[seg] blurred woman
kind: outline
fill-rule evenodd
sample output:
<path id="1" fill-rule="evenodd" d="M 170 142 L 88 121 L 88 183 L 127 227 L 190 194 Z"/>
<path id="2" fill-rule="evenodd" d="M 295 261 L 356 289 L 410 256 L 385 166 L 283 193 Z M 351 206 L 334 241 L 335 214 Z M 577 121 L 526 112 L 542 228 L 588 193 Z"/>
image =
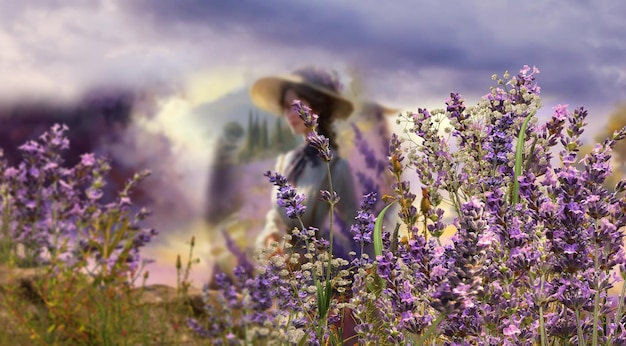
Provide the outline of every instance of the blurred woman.
<path id="1" fill-rule="evenodd" d="M 338 148 L 336 135 L 333 125 L 334 121 L 348 118 L 353 111 L 352 103 L 340 95 L 338 82 L 335 76 L 320 69 L 308 67 L 296 71 L 289 75 L 261 78 L 251 88 L 251 98 L 256 106 L 278 116 L 284 116 L 293 133 L 305 137 L 308 130 L 292 105 L 294 100 L 300 100 L 302 104 L 311 108 L 313 113 L 318 114 L 318 133 L 328 138 L 333 158 L 330 163 L 330 172 L 333 188 L 341 199 L 336 205 L 336 214 L 344 227 L 333 226 L 333 251 L 335 256 L 350 260 L 348 253 L 355 247 L 348 227 L 353 223 L 359 207 L 359 201 L 357 197 L 352 172 L 348 161 L 338 155 Z M 294 186 L 298 194 L 304 194 L 306 210 L 301 219 L 305 227 L 319 227 L 319 236 L 328 239 L 329 230 L 326 226 L 330 211 L 329 203 L 321 200 L 320 190 L 330 190 L 326 164 L 317 154 L 317 150 L 305 142 L 302 146 L 278 156 L 274 170 L 287 178 L 288 182 Z M 283 235 L 301 226 L 298 220 L 288 218 L 283 208 L 277 205 L 275 189 L 272 194 L 272 207 L 267 213 L 265 225 L 256 242 L 256 248 L 266 248 L 273 241 L 281 241 Z"/>

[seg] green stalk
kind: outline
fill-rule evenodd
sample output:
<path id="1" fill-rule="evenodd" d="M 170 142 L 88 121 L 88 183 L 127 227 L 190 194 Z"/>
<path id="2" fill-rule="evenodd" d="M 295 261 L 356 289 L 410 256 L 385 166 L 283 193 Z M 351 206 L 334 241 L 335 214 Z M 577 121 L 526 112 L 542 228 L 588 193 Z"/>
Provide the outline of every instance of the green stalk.
<path id="1" fill-rule="evenodd" d="M 547 337 L 546 333 L 544 317 L 543 310 L 543 301 L 539 308 L 539 316 L 540 328 L 541 342 L 541 346 L 547 346 Z M 541 277 L 540 289 L 543 294 L 544 284 L 544 273 L 542 273 Z"/>
<path id="2" fill-rule="evenodd" d="M 323 303 L 324 301 L 322 295 L 323 293 L 320 282 L 317 276 L 315 268 L 313 268 L 312 273 L 314 283 L 317 289 L 316 292 L 317 297 L 318 315 L 321 322 L 321 312 L 324 311 Z M 300 229 L 304 232 L 309 231 L 305 229 L 304 224 L 300 216 L 297 216 L 297 219 L 300 225 Z M 317 330 L 317 336 L 321 339 L 322 333 L 321 326 L 318 325 Z M 308 253 L 309 251 L 309 244 L 306 240 L 306 247 Z"/>
<path id="3" fill-rule="evenodd" d="M 330 281 L 331 264 L 333 245 L 333 232 L 334 214 L 334 210 L 335 202 L 333 201 L 330 206 L 330 210 L 329 225 L 330 229 L 329 242 L 329 256 L 328 271 L 326 277 L 327 285 Z M 330 195 L 333 196 L 334 192 L 330 168 L 330 164 L 331 163 L 327 162 L 327 173 L 328 175 Z"/>
<path id="4" fill-rule="evenodd" d="M 599 283 L 596 275 L 595 282 L 595 286 L 594 302 L 593 321 L 593 325 L 592 340 L 593 346 L 598 346 L 598 332 L 599 308 L 600 293 L 598 289 Z M 595 248 L 594 255 L 594 273 L 598 273 L 598 245 L 596 241 L 594 248 Z"/>
<path id="5" fill-rule="evenodd" d="M 396 226 L 395 226 L 391 235 L 390 242 L 390 251 L 395 254 L 397 250 L 398 246 L 398 240 L 399 242 L 398 235 L 400 224 L 396 222 Z"/>
<path id="6" fill-rule="evenodd" d="M 578 346 L 584 346 L 584 336 L 582 330 L 581 320 L 580 315 L 580 310 L 578 309 L 577 308 L 575 312 L 576 318 L 577 331 L 578 341 Z"/>
<path id="7" fill-rule="evenodd" d="M 448 314 L 442 313 L 438 316 L 438 317 L 431 325 L 427 331 L 421 336 L 417 343 L 417 345 L 423 345 L 426 340 L 431 336 L 439 325 L 444 319 L 447 315 Z"/>
<path id="8" fill-rule="evenodd" d="M 546 334 L 544 318 L 543 310 L 543 306 L 540 306 L 539 309 L 539 314 L 540 330 L 541 342 L 541 346 L 546 346 L 547 344 L 546 338 Z"/>
<path id="9" fill-rule="evenodd" d="M 314 281 L 316 286 L 319 325 L 317 334 L 321 339 L 323 327 L 327 325 L 328 318 L 328 313 L 330 310 L 332 290 L 331 280 L 332 262 L 334 214 L 335 201 L 330 201 L 329 222 L 329 248 L 327 272 L 323 283 L 316 278 L 315 270 L 313 270 Z M 329 184 L 329 192 L 332 197 L 334 193 L 329 161 L 326 165 Z"/>
<path id="10" fill-rule="evenodd" d="M 622 311 L 624 296 L 626 292 L 626 282 L 622 282 L 622 288 L 621 293 L 619 297 L 619 300 L 617 309 L 615 317 L 615 325 L 619 325 L 619 321 L 621 320 Z M 608 346 L 612 345 L 612 336 L 611 336 L 608 341 Z"/>
<path id="11" fill-rule="evenodd" d="M 453 192 L 455 193 L 453 195 L 452 193 L 453 199 L 453 203 L 458 216 L 460 217 L 462 214 L 460 208 L 461 200 L 458 194 L 458 190 L 457 190 Z"/>

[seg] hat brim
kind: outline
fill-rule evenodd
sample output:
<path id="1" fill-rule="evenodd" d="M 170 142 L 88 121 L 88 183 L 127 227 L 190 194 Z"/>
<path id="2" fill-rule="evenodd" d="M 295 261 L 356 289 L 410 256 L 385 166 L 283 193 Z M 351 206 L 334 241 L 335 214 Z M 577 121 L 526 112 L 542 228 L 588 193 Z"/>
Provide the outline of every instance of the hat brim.
<path id="1" fill-rule="evenodd" d="M 321 88 L 306 82 L 302 77 L 294 75 L 279 76 L 265 77 L 258 80 L 253 84 L 250 90 L 250 94 L 253 104 L 261 109 L 277 116 L 282 116 L 284 113 L 282 105 L 280 104 L 281 94 L 281 88 L 284 83 L 292 83 L 305 85 L 334 99 L 334 105 L 332 115 L 333 119 L 346 119 L 353 113 L 354 109 L 352 102 L 340 95 L 323 88 Z"/>
<path id="2" fill-rule="evenodd" d="M 401 113 L 400 109 L 386 107 L 378 103 L 372 102 L 366 102 L 362 107 L 363 111 L 371 113 L 376 113 L 386 115 L 386 116 L 397 115 Z"/>
<path id="3" fill-rule="evenodd" d="M 382 112 L 382 114 L 387 115 L 397 115 L 401 113 L 401 111 L 400 109 L 396 109 L 390 108 L 383 106 L 379 105 L 380 108 Z"/>

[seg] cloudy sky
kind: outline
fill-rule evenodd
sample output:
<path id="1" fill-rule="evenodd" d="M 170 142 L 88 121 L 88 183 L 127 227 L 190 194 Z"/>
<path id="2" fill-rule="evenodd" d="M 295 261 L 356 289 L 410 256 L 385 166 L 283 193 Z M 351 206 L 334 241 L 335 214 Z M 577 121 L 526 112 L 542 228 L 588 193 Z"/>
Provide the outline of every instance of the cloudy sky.
<path id="1" fill-rule="evenodd" d="M 248 86 L 254 79 L 268 74 L 281 73 L 302 65 L 316 64 L 335 68 L 345 75 L 359 75 L 365 95 L 389 106 L 415 110 L 419 107 L 441 107 L 450 91 L 459 91 L 472 104 L 489 91 L 492 74 L 508 70 L 515 73 L 524 65 L 537 66 L 541 71 L 538 77 L 544 99 L 544 116 L 557 103 L 588 107 L 591 126 L 600 130 L 607 115 L 619 100 L 626 100 L 626 2 L 617 0 L 566 0 L 522 1 L 482 0 L 418 1 L 330 0 L 306 1 L 282 0 L 245 0 L 229 1 L 207 0 L 0 0 L 0 101 L 39 98 L 71 99 L 96 86 L 115 86 L 156 91 L 162 97 L 159 110 L 160 127 L 175 139 L 188 139 L 188 127 L 178 126 L 192 108 Z"/>
<path id="2" fill-rule="evenodd" d="M 315 63 L 343 70 L 359 69 L 370 96 L 394 106 L 440 105 L 450 90 L 459 91 L 471 100 L 486 93 L 492 74 L 509 70 L 515 72 L 524 64 L 535 65 L 542 71 L 539 77 L 548 106 L 557 103 L 588 106 L 598 116 L 611 109 L 615 101 L 626 98 L 626 23 L 623 19 L 626 3 L 614 0 L 517 2 L 499 1 L 416 1 L 330 0 L 310 1 L 264 0 L 217 1 L 205 0 L 29 0 L 0 2 L 0 70 L 2 95 L 46 94 L 70 96 L 93 84 L 103 84 L 168 86 L 182 92 L 192 102 L 214 98 L 239 87 L 264 74 L 284 71 L 302 64 Z"/>

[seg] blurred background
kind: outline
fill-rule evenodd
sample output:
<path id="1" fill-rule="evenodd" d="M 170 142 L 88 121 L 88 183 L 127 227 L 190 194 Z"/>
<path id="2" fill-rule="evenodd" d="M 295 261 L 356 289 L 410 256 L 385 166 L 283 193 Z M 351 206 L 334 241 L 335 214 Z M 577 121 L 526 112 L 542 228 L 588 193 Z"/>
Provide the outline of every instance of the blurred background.
<path id="1" fill-rule="evenodd" d="M 451 91 L 459 92 L 473 105 L 493 86 L 490 76 L 508 71 L 515 75 L 523 65 L 537 66 L 542 72 L 536 77 L 542 89 L 543 107 L 538 116 L 545 121 L 557 104 L 585 107 L 589 112 L 587 132 L 583 135 L 587 150 L 612 131 L 626 125 L 626 3 L 612 0 L 516 2 L 454 0 L 445 2 L 351 0 L 306 2 L 282 0 L 250 1 L 146 0 L 0 0 L 0 144 L 10 165 L 19 161 L 18 146 L 42 133 L 57 121 L 69 125 L 70 150 L 66 154 L 67 164 L 74 165 L 82 153 L 91 152 L 111 157 L 113 169 L 108 181 L 108 198 L 135 172 L 149 168 L 153 173 L 132 198 L 137 204 L 149 206 L 154 212 L 150 222 L 161 234 L 143 253 L 157 262 L 149 266 L 151 283 L 176 284 L 176 254 L 186 256 L 191 235 L 196 235 L 195 256 L 201 260 L 192 273 L 193 285 L 199 287 L 208 279 L 216 262 L 229 266 L 233 259 L 224 248 L 223 229 L 242 248 L 258 233 L 270 201 L 270 185 L 261 173 L 273 167 L 275 156 L 299 143 L 280 119 L 253 108 L 247 90 L 258 77 L 287 72 L 309 63 L 338 70 L 346 93 L 358 105 L 354 117 L 338 125 L 343 153 L 363 176 L 380 179 L 377 166 L 366 163 L 359 149 L 367 143 L 378 159 L 384 160 L 384 133 L 403 131 L 392 116 L 378 116 L 371 106 L 372 102 L 396 109 L 442 108 Z M 616 177 L 626 174 L 626 144 L 620 144 L 615 159 Z"/>

